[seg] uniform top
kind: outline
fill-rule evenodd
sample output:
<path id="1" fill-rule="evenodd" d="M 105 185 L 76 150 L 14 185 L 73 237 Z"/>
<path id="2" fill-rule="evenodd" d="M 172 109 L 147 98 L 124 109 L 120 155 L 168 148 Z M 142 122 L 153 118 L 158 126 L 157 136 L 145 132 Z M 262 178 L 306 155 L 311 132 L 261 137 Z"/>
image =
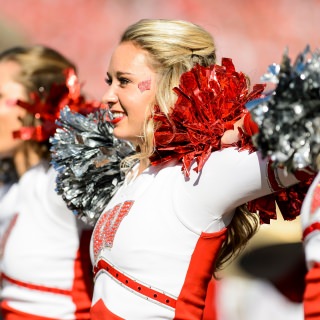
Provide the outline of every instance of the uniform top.
<path id="1" fill-rule="evenodd" d="M 220 151 L 213 152 L 199 174 L 191 170 L 190 178 L 185 178 L 181 171 L 181 164 L 175 162 L 150 167 L 137 177 L 132 173 L 128 175 L 125 183 L 108 205 L 95 226 L 91 244 L 91 261 L 97 266 L 101 260 L 105 261 L 130 278 L 143 284 L 155 288 L 176 300 L 176 308 L 171 308 L 151 299 L 147 299 L 119 282 L 103 270 L 97 273 L 95 282 L 92 311 L 100 307 L 103 301 L 103 307 L 122 319 L 175 319 L 186 317 L 187 311 L 180 311 L 190 307 L 201 308 L 205 295 L 198 300 L 191 296 L 194 292 L 205 290 L 213 271 L 213 265 L 217 251 L 211 251 L 215 246 L 219 249 L 222 237 L 234 214 L 236 207 L 249 201 L 266 195 L 272 192 L 268 177 L 268 160 L 263 160 L 258 153 L 240 152 L 234 148 L 227 148 Z M 298 182 L 292 175 L 285 176 L 281 170 L 277 170 L 277 178 L 282 185 L 290 185 Z"/>
<path id="2" fill-rule="evenodd" d="M 3 288 L 1 294 L 3 300 L 2 305 L 4 312 L 28 314 L 28 318 L 32 319 L 32 315 L 58 319 L 76 319 L 76 312 L 84 312 L 85 318 L 89 319 L 88 308 L 90 301 L 84 276 L 88 277 L 91 270 L 87 252 L 87 247 L 84 240 L 80 247 L 80 241 L 90 230 L 84 231 L 87 227 L 75 218 L 60 197 L 56 194 L 54 189 L 56 172 L 43 162 L 29 170 L 14 184 L 2 196 L 0 200 L 1 263 L 2 281 Z M 87 265 L 81 266 L 81 261 Z M 79 311 L 82 303 L 82 311 Z"/>

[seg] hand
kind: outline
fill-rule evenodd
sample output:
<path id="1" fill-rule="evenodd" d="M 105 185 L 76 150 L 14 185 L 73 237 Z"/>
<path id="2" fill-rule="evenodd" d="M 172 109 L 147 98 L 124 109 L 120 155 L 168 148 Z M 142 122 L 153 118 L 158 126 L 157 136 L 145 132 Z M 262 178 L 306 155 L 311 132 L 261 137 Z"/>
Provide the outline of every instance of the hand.
<path id="1" fill-rule="evenodd" d="M 232 130 L 226 130 L 223 135 L 221 139 L 221 144 L 222 146 L 226 146 L 231 145 L 239 141 L 240 139 L 239 127 L 243 129 L 244 125 L 244 120 L 245 116 L 234 123 L 234 129 Z"/>

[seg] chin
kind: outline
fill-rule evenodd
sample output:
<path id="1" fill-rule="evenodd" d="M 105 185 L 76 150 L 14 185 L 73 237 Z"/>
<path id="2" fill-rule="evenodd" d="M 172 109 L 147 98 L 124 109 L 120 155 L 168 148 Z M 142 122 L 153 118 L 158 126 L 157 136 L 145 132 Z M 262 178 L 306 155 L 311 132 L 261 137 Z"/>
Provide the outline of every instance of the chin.
<path id="1" fill-rule="evenodd" d="M 113 134 L 117 139 L 126 140 L 126 135 L 122 134 L 121 135 L 121 130 L 117 130 L 117 128 L 114 128 L 113 133 Z"/>
<path id="2" fill-rule="evenodd" d="M 126 134 L 121 130 L 117 130 L 117 128 L 114 128 L 113 133 L 114 136 L 118 139 L 124 140 L 130 142 L 135 145 L 137 145 L 139 142 L 139 138 L 136 137 L 138 136 L 133 136 Z"/>

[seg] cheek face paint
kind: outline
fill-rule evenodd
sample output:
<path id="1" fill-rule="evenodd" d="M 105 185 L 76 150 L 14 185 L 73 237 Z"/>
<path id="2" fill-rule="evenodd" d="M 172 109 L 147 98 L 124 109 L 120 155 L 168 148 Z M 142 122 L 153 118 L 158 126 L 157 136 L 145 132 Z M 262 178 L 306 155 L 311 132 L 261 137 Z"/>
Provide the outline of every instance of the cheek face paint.
<path id="1" fill-rule="evenodd" d="M 142 93 L 147 90 L 150 90 L 151 86 L 151 79 L 143 81 L 141 81 L 138 85 L 138 87 L 141 93 Z"/>
<path id="2" fill-rule="evenodd" d="M 5 102 L 6 106 L 11 107 L 15 106 L 17 105 L 17 101 L 19 100 L 13 99 L 7 99 Z"/>

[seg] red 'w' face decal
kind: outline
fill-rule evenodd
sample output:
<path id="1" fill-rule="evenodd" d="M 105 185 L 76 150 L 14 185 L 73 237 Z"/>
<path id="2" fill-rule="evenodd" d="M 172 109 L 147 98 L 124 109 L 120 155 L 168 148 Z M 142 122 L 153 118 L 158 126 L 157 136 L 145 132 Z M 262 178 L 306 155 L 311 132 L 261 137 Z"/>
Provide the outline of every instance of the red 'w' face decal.
<path id="1" fill-rule="evenodd" d="M 109 210 L 102 214 L 97 223 L 94 230 L 93 235 L 94 256 L 96 260 L 99 253 L 102 249 L 106 247 L 111 248 L 113 245 L 114 238 L 118 228 L 123 219 L 129 212 L 134 202 L 135 201 L 128 201 L 117 205 L 113 208 Z"/>

